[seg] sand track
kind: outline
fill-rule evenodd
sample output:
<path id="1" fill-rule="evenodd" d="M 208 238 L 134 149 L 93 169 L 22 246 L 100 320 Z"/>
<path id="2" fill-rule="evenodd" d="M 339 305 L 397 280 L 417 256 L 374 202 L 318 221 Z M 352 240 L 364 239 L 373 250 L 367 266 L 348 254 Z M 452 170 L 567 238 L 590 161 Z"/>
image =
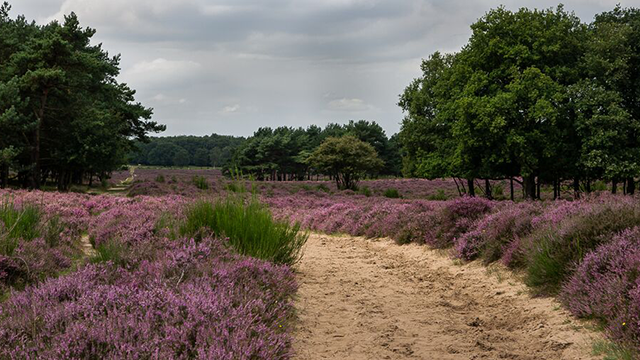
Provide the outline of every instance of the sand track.
<path id="1" fill-rule="evenodd" d="M 488 268 L 478 264 L 458 264 L 442 253 L 415 245 L 398 246 L 387 240 L 369 240 L 355 237 L 312 234 L 299 267 L 299 298 L 296 305 L 300 319 L 294 346 L 297 359 L 590 359 L 591 342 L 597 335 L 584 328 L 585 324 L 571 318 L 554 299 L 532 298 L 516 276 L 496 264 Z"/>

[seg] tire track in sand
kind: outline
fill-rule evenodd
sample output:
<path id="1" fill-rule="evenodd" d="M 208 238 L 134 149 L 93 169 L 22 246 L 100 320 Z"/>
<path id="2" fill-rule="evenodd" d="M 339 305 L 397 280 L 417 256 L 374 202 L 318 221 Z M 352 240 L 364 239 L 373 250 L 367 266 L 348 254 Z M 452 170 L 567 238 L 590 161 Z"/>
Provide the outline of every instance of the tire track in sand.
<path id="1" fill-rule="evenodd" d="M 297 359 L 596 359 L 590 355 L 592 339 L 600 336 L 584 328 L 585 323 L 571 318 L 554 299 L 531 297 L 522 283 L 509 271 L 498 265 L 487 268 L 477 263 L 458 265 L 443 253 L 415 245 L 398 246 L 388 239 L 368 240 L 358 237 L 311 234 L 298 269 L 300 287 L 296 307 L 300 318 L 293 347 Z"/>

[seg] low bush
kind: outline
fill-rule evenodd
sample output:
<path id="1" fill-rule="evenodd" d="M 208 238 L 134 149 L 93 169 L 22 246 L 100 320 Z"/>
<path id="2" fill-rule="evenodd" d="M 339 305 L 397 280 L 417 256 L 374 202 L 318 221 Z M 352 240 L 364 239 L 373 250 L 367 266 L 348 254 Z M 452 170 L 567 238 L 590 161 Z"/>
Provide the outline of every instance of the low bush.
<path id="1" fill-rule="evenodd" d="M 455 246 L 456 256 L 468 261 L 481 257 L 488 263 L 501 259 L 505 253 L 514 247 L 513 243 L 526 236 L 532 231 L 532 220 L 542 212 L 543 206 L 539 203 L 511 203 L 501 208 L 497 211 L 484 217 L 480 220 L 467 232 L 455 239 Z M 510 257 L 514 256 L 513 252 L 509 252 Z M 513 259 L 508 259 L 509 264 L 513 262 Z"/>
<path id="2" fill-rule="evenodd" d="M 358 188 L 357 193 L 363 195 L 367 197 L 371 197 L 372 196 L 372 192 L 370 188 L 366 186 L 362 186 Z"/>
<path id="3" fill-rule="evenodd" d="M 438 189 L 436 193 L 437 194 L 431 194 L 426 197 L 428 199 L 426 200 L 437 201 L 445 201 L 449 199 L 449 197 L 442 189 Z"/>
<path id="4" fill-rule="evenodd" d="M 165 181 L 164 175 L 160 174 L 155 178 L 155 181 L 160 183 L 164 183 Z"/>
<path id="5" fill-rule="evenodd" d="M 454 245 L 455 239 L 462 235 L 473 226 L 474 222 L 489 212 L 493 207 L 493 202 L 483 198 L 465 196 L 446 202 L 442 208 L 434 215 L 432 224 L 429 224 L 429 231 L 425 240 L 426 243 L 437 248 L 445 248 Z"/>
<path id="6" fill-rule="evenodd" d="M 180 230 L 182 235 L 203 237 L 208 232 L 212 232 L 219 237 L 227 237 L 230 245 L 241 254 L 250 256 L 274 262 L 274 263 L 292 265 L 299 260 L 302 247 L 308 238 L 308 234 L 301 232 L 299 223 L 292 224 L 288 222 L 275 220 L 269 209 L 254 197 L 245 202 L 242 197 L 229 197 L 215 202 L 199 201 L 186 210 L 186 219 Z"/>
<path id="7" fill-rule="evenodd" d="M 390 188 L 385 190 L 383 195 L 388 198 L 400 198 L 400 195 L 397 189 L 393 188 Z"/>
<path id="8" fill-rule="evenodd" d="M 612 241 L 602 245 L 595 250 L 586 255 L 571 277 L 562 286 L 560 297 L 569 310 L 576 316 L 588 318 L 594 318 L 600 321 L 612 338 L 619 342 L 629 344 L 635 344 L 635 349 L 640 350 L 640 226 L 624 231 L 614 237 Z"/>
<path id="9" fill-rule="evenodd" d="M 526 283 L 544 292 L 556 293 L 562 282 L 570 273 L 573 266 L 577 263 L 589 252 L 610 239 L 617 233 L 640 224 L 640 206 L 634 199 L 605 196 L 582 202 L 580 206 L 580 211 L 565 217 L 554 225 L 542 226 L 531 234 L 525 241 L 527 263 L 526 264 Z"/>

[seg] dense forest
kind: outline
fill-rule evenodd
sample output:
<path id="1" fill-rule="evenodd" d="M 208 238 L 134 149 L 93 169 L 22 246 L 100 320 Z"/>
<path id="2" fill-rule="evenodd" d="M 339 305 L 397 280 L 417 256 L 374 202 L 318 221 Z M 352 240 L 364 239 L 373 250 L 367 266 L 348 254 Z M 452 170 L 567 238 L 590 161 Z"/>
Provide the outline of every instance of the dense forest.
<path id="1" fill-rule="evenodd" d="M 625 192 L 633 194 L 640 171 L 640 10 L 617 7 L 611 11 L 597 15 L 591 24 L 585 24 L 561 6 L 550 10 L 532 10 L 524 8 L 514 13 L 502 8 L 492 10 L 472 25 L 472 35 L 468 42 L 459 52 L 452 54 L 435 53 L 421 63 L 422 76 L 411 83 L 400 97 L 399 104 L 405 112 L 400 138 L 405 152 L 403 171 L 405 175 L 430 178 L 453 177 L 466 180 L 472 195 L 474 179 L 487 179 L 487 192 L 490 191 L 488 179 L 509 179 L 522 182 L 528 198 L 539 198 L 541 184 L 554 185 L 554 196 L 558 195 L 563 184 L 569 183 L 575 192 L 590 191 L 593 181 L 598 179 L 610 182 L 614 194 L 621 183 Z"/>
<path id="2" fill-rule="evenodd" d="M 155 166 L 207 166 L 220 167 L 227 171 L 239 171 L 246 175 L 250 175 L 259 180 L 304 180 L 318 173 L 309 160 L 313 152 L 328 138 L 351 135 L 373 147 L 384 164 L 380 169 L 369 174 L 373 176 L 381 175 L 400 176 L 402 163 L 397 134 L 388 138 L 382 128 L 376 123 L 363 120 L 343 124 L 329 124 L 324 129 L 314 125 L 304 128 L 279 127 L 275 129 L 266 127 L 258 129 L 250 138 L 227 136 L 214 134 L 202 137 L 194 136 L 154 137 L 148 142 L 138 142 L 136 149 L 130 156 L 130 163 Z"/>
<path id="3" fill-rule="evenodd" d="M 120 56 L 111 56 L 99 45 L 89 44 L 96 30 L 81 27 L 78 18 L 72 13 L 61 23 L 55 21 L 41 26 L 20 16 L 15 19 L 9 17 L 10 6 L 5 2 L 0 8 L 0 102 L 0 186 L 4 187 L 11 183 L 24 187 L 37 188 L 48 182 L 55 183 L 60 190 L 67 190 L 72 182 L 93 181 L 94 177 L 103 179 L 124 163 L 127 155 L 133 148 L 134 140 L 145 141 L 148 133 L 162 131 L 165 127 L 149 120 L 153 112 L 134 100 L 135 91 L 116 80 L 120 70 Z"/>
<path id="4" fill-rule="evenodd" d="M 137 142 L 135 150 L 129 156 L 131 165 L 170 166 L 184 167 L 186 166 L 209 167 L 226 167 L 230 162 L 234 153 L 246 139 L 242 137 L 238 137 L 213 134 L 205 136 L 188 136 L 154 137 L 145 142 Z"/>

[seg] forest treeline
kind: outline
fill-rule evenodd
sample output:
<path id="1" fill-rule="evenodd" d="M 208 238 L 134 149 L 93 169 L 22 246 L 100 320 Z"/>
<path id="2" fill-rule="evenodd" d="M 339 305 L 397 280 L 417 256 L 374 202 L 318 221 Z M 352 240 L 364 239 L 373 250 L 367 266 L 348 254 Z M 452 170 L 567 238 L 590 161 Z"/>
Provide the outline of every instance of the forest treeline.
<path id="1" fill-rule="evenodd" d="M 279 127 L 274 129 L 266 127 L 258 129 L 253 135 L 247 138 L 220 135 L 200 136 L 152 137 L 148 143 L 138 142 L 136 151 L 130 154 L 130 164 L 162 166 L 209 166 L 220 167 L 228 172 L 239 171 L 246 175 L 250 175 L 259 180 L 304 180 L 319 174 L 311 165 L 309 159 L 313 152 L 328 138 L 351 135 L 373 147 L 384 164 L 381 170 L 375 172 L 372 176 L 383 175 L 399 176 L 401 172 L 401 162 L 400 147 L 397 136 L 387 137 L 384 131 L 377 123 L 363 120 L 343 124 L 329 124 L 324 128 L 313 125 L 306 128 Z"/>
<path id="2" fill-rule="evenodd" d="M 187 167 L 186 166 L 209 167 L 226 167 L 230 162 L 235 151 L 243 144 L 246 139 L 241 137 L 213 134 L 204 136 L 183 136 L 153 137 L 145 142 L 137 142 L 135 150 L 130 155 L 130 164 L 135 165 L 166 166 Z"/>
<path id="3" fill-rule="evenodd" d="M 55 183 L 60 190 L 67 190 L 71 183 L 92 182 L 94 178 L 105 179 L 111 172 L 124 164 L 127 156 L 134 146 L 134 140 L 145 140 L 148 133 L 162 131 L 165 127 L 150 120 L 153 111 L 134 101 L 135 91 L 116 80 L 120 70 L 120 56 L 110 56 L 101 46 L 90 44 L 96 30 L 81 27 L 75 13 L 65 17 L 63 21 L 40 25 L 27 21 L 22 15 L 13 20 L 9 15 L 10 7 L 5 1 L 0 7 L 0 186 L 4 187 L 10 183 L 24 187 L 37 188 L 46 183 Z"/>
<path id="4" fill-rule="evenodd" d="M 527 198 L 539 198 L 541 184 L 553 185 L 555 197 L 559 195 L 562 184 L 571 183 L 575 192 L 590 191 L 591 185 L 596 179 L 610 182 L 614 193 L 622 183 L 625 191 L 633 195 L 640 169 L 640 10 L 618 6 L 611 11 L 598 14 L 590 24 L 583 24 L 578 17 L 559 6 L 555 9 L 509 11 L 502 7 L 490 11 L 471 26 L 472 34 L 468 42 L 459 52 L 451 54 L 435 53 L 421 63 L 422 76 L 411 83 L 400 97 L 399 104 L 405 112 L 400 137 L 405 153 L 403 169 L 405 175 L 431 178 L 452 177 L 466 180 L 470 194 L 474 192 L 474 179 L 487 179 L 487 192 L 491 192 L 488 179 L 509 179 L 522 182 Z"/>

